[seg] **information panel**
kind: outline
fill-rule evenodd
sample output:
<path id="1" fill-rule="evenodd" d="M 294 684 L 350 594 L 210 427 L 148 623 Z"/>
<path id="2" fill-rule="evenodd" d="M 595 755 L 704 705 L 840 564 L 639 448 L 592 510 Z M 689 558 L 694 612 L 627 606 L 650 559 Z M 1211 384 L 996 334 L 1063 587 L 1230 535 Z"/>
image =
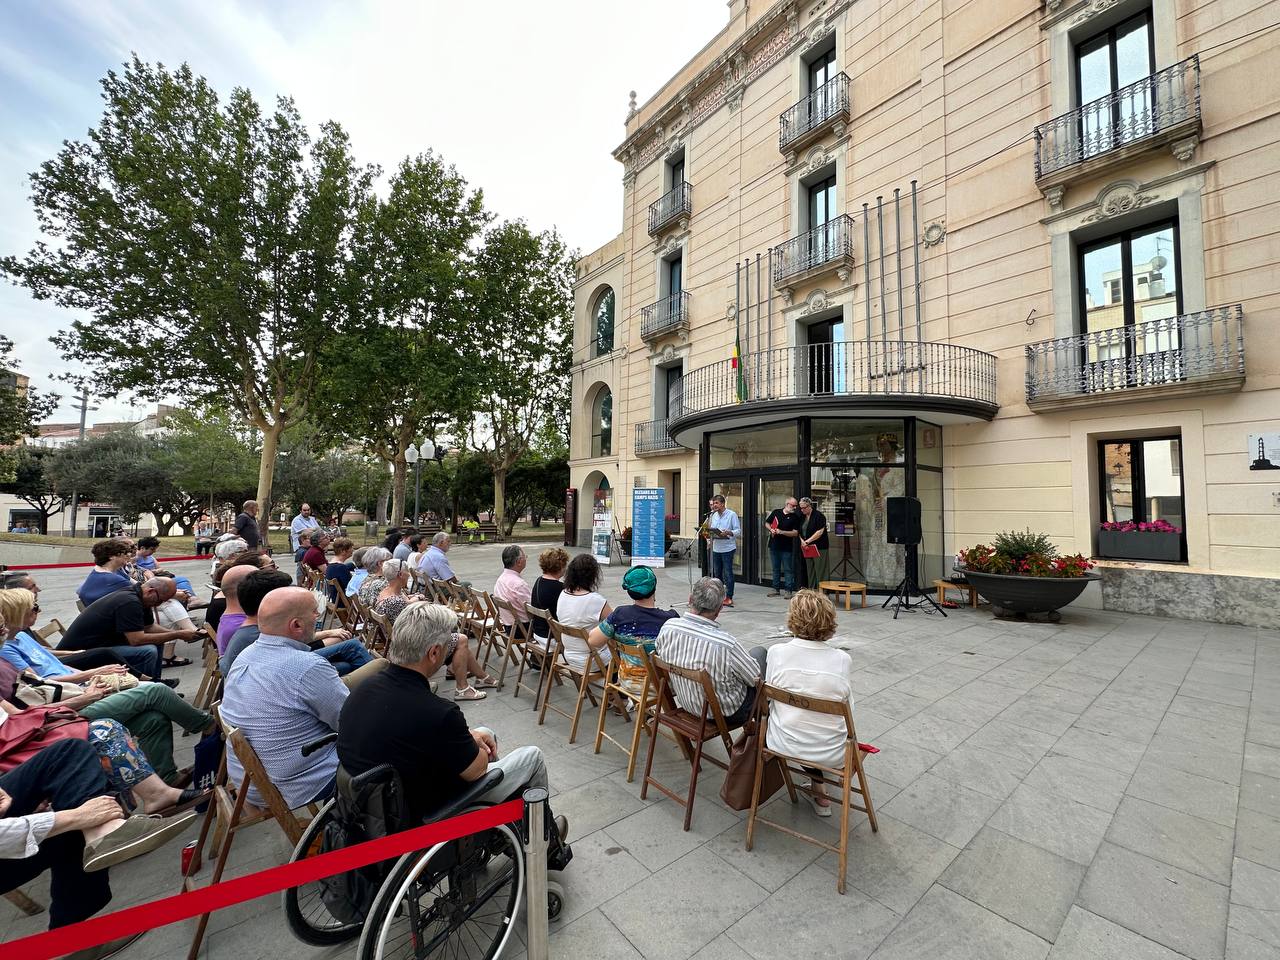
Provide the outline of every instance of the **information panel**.
<path id="1" fill-rule="evenodd" d="M 600 564 L 609 564 L 612 527 L 613 494 L 611 488 L 605 487 L 594 491 L 593 502 L 592 553 Z"/>
<path id="2" fill-rule="evenodd" d="M 634 488 L 633 492 L 632 515 L 632 564 L 661 568 L 665 566 L 665 488 Z"/>

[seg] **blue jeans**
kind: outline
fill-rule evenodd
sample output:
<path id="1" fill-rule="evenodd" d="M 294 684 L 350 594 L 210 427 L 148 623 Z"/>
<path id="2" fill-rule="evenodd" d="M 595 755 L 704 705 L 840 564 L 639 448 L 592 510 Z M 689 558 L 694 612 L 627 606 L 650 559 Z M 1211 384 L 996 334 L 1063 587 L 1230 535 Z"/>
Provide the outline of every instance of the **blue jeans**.
<path id="1" fill-rule="evenodd" d="M 772 578 L 772 586 L 774 591 L 785 590 L 792 593 L 795 588 L 795 563 L 794 550 L 789 541 L 785 549 L 770 548 L 770 559 L 773 573 Z"/>
<path id="2" fill-rule="evenodd" d="M 144 645 L 126 645 L 107 648 L 113 653 L 120 657 L 128 666 L 131 671 L 140 675 L 145 675 L 155 680 L 159 680 L 161 676 L 162 660 L 160 646 L 148 644 Z"/>
<path id="3" fill-rule="evenodd" d="M 372 661 L 373 657 L 359 640 L 351 639 L 333 645 L 319 648 L 314 652 L 329 661 L 335 668 L 339 676 L 344 676 Z"/>
<path id="4" fill-rule="evenodd" d="M 726 598 L 733 599 L 735 582 L 734 577 L 734 560 L 736 553 L 736 549 L 725 552 L 712 552 L 712 576 L 724 583 L 726 591 Z"/>

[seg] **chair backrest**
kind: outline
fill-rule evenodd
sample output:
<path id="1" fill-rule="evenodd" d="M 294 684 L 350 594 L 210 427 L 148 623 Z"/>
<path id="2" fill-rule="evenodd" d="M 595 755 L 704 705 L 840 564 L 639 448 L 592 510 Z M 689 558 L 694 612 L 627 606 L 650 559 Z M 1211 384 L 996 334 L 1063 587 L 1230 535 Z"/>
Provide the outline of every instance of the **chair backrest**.
<path id="1" fill-rule="evenodd" d="M 704 699 L 702 718 L 704 725 L 708 719 L 713 720 L 717 731 L 729 747 L 732 742 L 725 716 L 709 672 L 704 669 L 694 670 L 667 663 L 654 653 L 649 659 L 659 683 L 659 711 L 683 710 L 676 702 L 670 681 L 673 676 L 680 677 L 702 688 Z M 691 715 L 693 711 L 683 711 Z"/>
<path id="2" fill-rule="evenodd" d="M 658 682 L 650 654 L 643 643 L 631 642 L 608 636 L 607 641 L 612 661 L 619 673 L 619 680 L 642 681 L 641 688 L 642 692 L 650 689 L 656 691 Z M 641 666 L 637 669 L 630 661 L 638 660 Z"/>
<path id="3" fill-rule="evenodd" d="M 760 706 L 762 711 L 767 713 L 769 702 L 782 703 L 797 709 L 843 718 L 848 739 L 856 744 L 857 740 L 853 719 L 846 700 L 827 699 L 805 694 L 799 694 L 765 683 L 762 687 L 761 701 Z"/>
<path id="4" fill-rule="evenodd" d="M 76 601 L 77 611 L 82 613 L 86 609 L 85 605 L 82 600 L 78 599 Z"/>
<path id="5" fill-rule="evenodd" d="M 392 625 L 390 621 L 385 615 L 373 608 L 368 608 L 368 617 L 373 626 L 372 642 L 368 646 L 384 654 L 389 646 L 392 630 Z"/>
<path id="6" fill-rule="evenodd" d="M 227 742 L 235 752 L 248 780 L 263 799 L 266 807 L 285 832 L 292 844 L 296 845 L 301 837 L 303 827 L 273 783 L 247 737 L 240 729 L 224 726 Z"/>
<path id="7" fill-rule="evenodd" d="M 517 643 L 527 642 L 530 638 L 531 634 L 529 621 L 526 617 L 522 617 L 513 604 L 500 597 L 490 595 L 489 600 L 495 606 L 494 616 L 498 617 L 498 611 L 504 611 L 512 618 L 513 626 L 505 631 L 508 636 Z"/>
<path id="8" fill-rule="evenodd" d="M 589 633 L 585 628 L 564 625 L 553 618 L 548 620 L 552 635 L 552 640 L 555 645 L 553 649 L 553 662 L 556 666 L 565 668 L 575 673 L 607 674 L 607 670 L 598 649 L 591 649 L 588 643 Z M 582 668 L 570 665 L 565 652 L 564 640 L 566 636 L 580 640 L 588 649 L 588 657 Z"/>
<path id="9" fill-rule="evenodd" d="M 58 618 L 53 618 L 44 626 L 34 631 L 34 635 L 38 642 L 47 647 L 52 646 L 46 641 L 52 636 L 65 633 L 65 629 Z"/>

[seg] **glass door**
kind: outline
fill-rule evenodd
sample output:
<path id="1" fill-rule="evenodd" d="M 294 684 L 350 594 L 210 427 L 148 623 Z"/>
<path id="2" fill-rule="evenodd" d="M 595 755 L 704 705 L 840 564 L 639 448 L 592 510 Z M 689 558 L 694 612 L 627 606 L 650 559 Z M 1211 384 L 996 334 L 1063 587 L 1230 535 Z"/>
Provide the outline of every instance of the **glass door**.
<path id="1" fill-rule="evenodd" d="M 757 575 L 754 580 L 761 584 L 771 584 L 773 580 L 772 554 L 770 548 L 770 537 L 764 527 L 765 521 L 774 509 L 782 509 L 789 499 L 797 498 L 795 476 L 780 477 L 754 477 L 755 499 L 755 522 L 752 531 L 755 542 L 754 556 Z M 785 541 L 798 559 L 797 539 L 791 538 Z"/>
<path id="2" fill-rule="evenodd" d="M 712 481 L 709 486 L 708 502 L 712 496 L 719 495 L 724 496 L 726 509 L 734 511 L 737 515 L 742 526 L 744 535 L 734 556 L 734 573 L 735 579 L 747 581 L 743 566 L 748 553 L 749 531 L 746 495 L 747 479 L 740 479 Z M 710 546 L 703 540 L 707 554 L 703 570 L 710 571 Z M 704 505 L 707 519 L 703 522 L 709 523 L 711 508 L 709 502 Z"/>

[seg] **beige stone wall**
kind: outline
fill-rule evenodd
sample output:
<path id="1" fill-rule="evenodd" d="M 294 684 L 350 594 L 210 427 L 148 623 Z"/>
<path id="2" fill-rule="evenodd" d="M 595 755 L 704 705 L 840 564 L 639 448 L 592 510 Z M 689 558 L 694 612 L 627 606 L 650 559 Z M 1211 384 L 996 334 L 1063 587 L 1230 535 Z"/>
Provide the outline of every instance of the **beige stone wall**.
<path id="1" fill-rule="evenodd" d="M 1225 42 L 1275 22 L 1280 4 L 1258 0 L 1155 0 L 1157 70 L 1200 52 L 1203 131 L 1192 156 L 1180 160 L 1166 145 L 1135 154 L 1124 166 L 1069 184 L 1060 204 L 1052 207 L 1035 185 L 1032 130 L 1071 97 L 1055 87 L 1055 77 L 1069 76 L 1061 60 L 1097 5 L 1065 0 L 1050 12 L 1034 0 L 830 0 L 824 3 L 731 6 L 731 24 L 632 119 L 619 151 L 627 182 L 620 237 L 595 255 L 578 288 L 581 315 L 607 261 L 619 295 L 617 356 L 608 361 L 615 388 L 616 488 L 626 493 L 638 474 L 652 484 L 661 470 L 681 469 L 686 532 L 691 530 L 700 505 L 694 452 L 638 459 L 631 452 L 633 424 L 653 418 L 653 353 L 668 345 L 685 355 L 685 371 L 729 357 L 736 328 L 727 311 L 734 295 L 734 265 L 796 234 L 800 179 L 827 157 L 838 165 L 838 202 L 856 219 L 854 276 L 847 283 L 828 275 L 795 289 L 790 307 L 775 293 L 771 336 L 775 347 L 795 343 L 805 299 L 819 287 L 829 303 L 845 304 L 846 337 L 864 337 L 862 204 L 919 180 L 922 227 L 944 225 L 943 242 L 922 248 L 924 339 L 964 344 L 997 356 L 1000 412 L 993 422 L 944 429 L 946 545 L 950 551 L 1016 526 L 1044 529 L 1065 549 L 1089 552 L 1097 511 L 1093 463 L 1098 437 L 1181 429 L 1190 567 L 1222 573 L 1275 576 L 1280 569 L 1280 477 L 1248 470 L 1248 433 L 1280 429 L 1280 236 L 1280 45 L 1274 32 L 1225 47 Z M 1184 310 L 1242 302 L 1245 313 L 1247 377 L 1241 392 L 1124 402 L 1113 398 L 1059 412 L 1032 412 L 1025 399 L 1025 345 L 1074 332 L 1070 243 L 1095 220 L 1101 191 L 1124 179 L 1181 218 Z M 647 209 L 663 193 L 663 158 L 680 147 L 686 152 L 686 177 L 693 186 L 693 215 L 686 235 L 659 239 L 682 246 L 692 319 L 689 336 L 648 345 L 639 338 L 639 310 L 659 298 L 658 245 L 647 233 Z M 852 115 L 848 136 L 803 149 L 793 170 L 778 145 L 778 117 L 799 97 L 802 48 L 830 29 L 836 34 L 837 64 L 851 79 Z M 747 83 L 728 84 L 726 101 L 701 118 L 681 104 L 703 102 L 701 88 L 686 87 L 711 64 L 728 62 Z M 575 375 L 574 434 L 584 430 L 584 394 L 595 374 L 581 367 Z M 617 508 L 626 519 L 629 495 L 619 495 Z M 575 459 L 575 477 L 593 467 Z"/>

